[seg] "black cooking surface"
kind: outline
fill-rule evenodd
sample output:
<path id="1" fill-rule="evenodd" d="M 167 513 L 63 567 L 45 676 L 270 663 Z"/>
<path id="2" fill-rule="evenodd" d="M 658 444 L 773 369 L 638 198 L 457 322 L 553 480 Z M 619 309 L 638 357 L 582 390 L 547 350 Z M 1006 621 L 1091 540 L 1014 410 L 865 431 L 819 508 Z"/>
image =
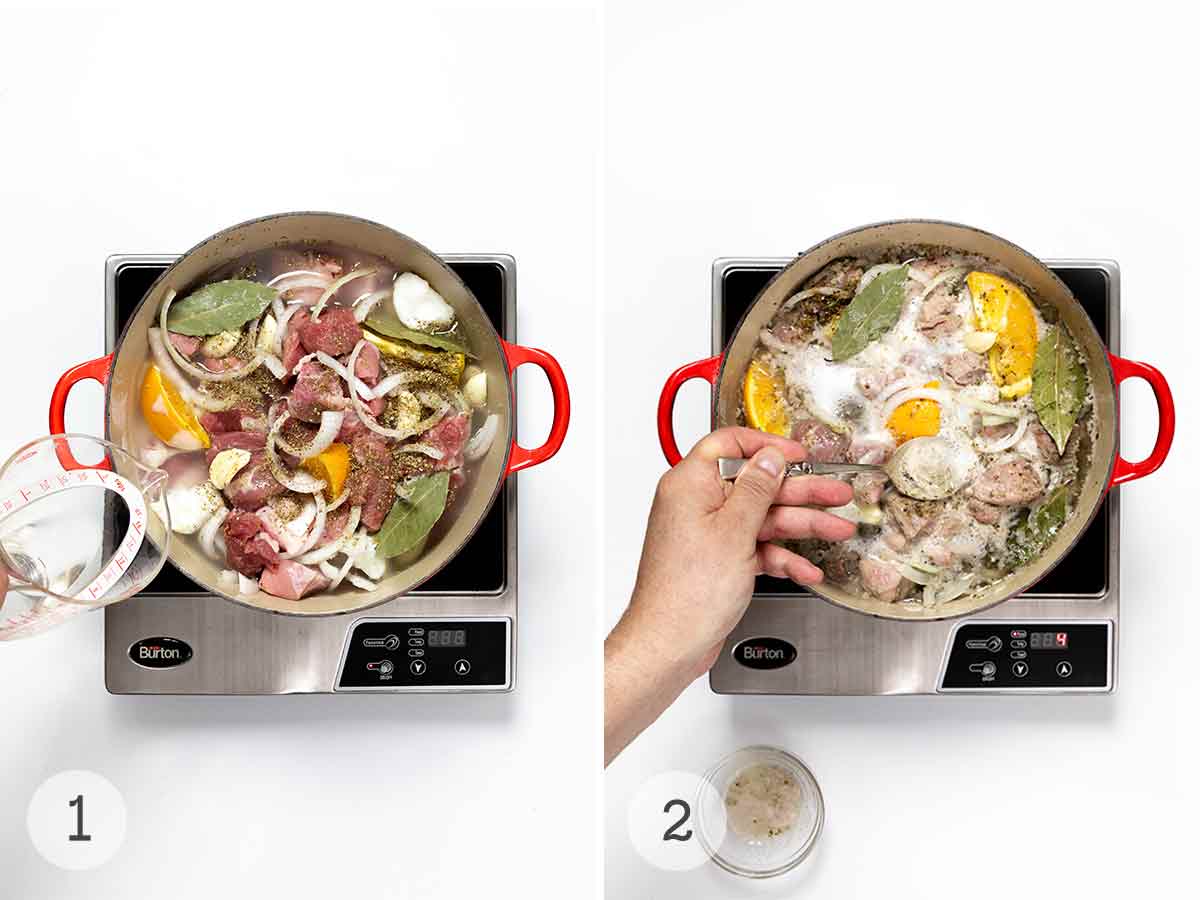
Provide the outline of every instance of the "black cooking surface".
<path id="1" fill-rule="evenodd" d="M 1108 502 L 1106 498 L 1096 517 L 1071 552 L 1026 595 L 1099 594 L 1107 588 Z M 742 317 L 761 291 L 781 267 L 754 267 L 728 269 L 723 278 L 720 298 L 723 305 L 724 342 L 728 343 Z M 1085 308 L 1103 340 L 1108 341 L 1107 301 L 1108 276 L 1103 270 L 1092 268 L 1056 268 L 1055 271 Z M 760 575 L 756 582 L 756 592 L 771 594 L 808 593 L 805 589 L 788 580 Z"/>
<path id="2" fill-rule="evenodd" d="M 509 488 L 505 485 L 475 535 L 441 571 L 424 583 L 417 592 L 497 592 L 505 587 L 505 569 L 506 495 Z M 506 333 L 504 268 L 491 262 L 450 263 L 474 294 L 501 335 Z M 167 266 L 131 264 L 120 268 L 116 276 L 116 294 L 117 334 L 121 333 L 127 320 L 156 278 L 165 270 Z M 168 562 L 147 589 L 146 593 L 194 594 L 207 593 Z"/>

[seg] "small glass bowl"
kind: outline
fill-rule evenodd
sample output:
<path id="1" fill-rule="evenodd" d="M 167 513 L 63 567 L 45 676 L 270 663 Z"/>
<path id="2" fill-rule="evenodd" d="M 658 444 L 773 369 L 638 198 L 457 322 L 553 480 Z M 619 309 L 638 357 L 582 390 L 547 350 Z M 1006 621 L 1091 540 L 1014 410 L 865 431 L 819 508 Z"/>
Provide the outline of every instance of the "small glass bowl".
<path id="1" fill-rule="evenodd" d="M 768 746 L 751 746 L 736 751 L 722 759 L 705 774 L 704 783 L 714 790 L 701 792 L 696 802 L 698 833 L 702 845 L 716 864 L 728 872 L 750 878 L 762 879 L 781 875 L 793 869 L 811 853 L 821 835 L 825 815 L 824 800 L 815 777 L 802 761 L 786 751 Z M 720 827 L 726 820 L 726 794 L 737 777 L 756 765 L 776 766 L 791 775 L 800 790 L 795 822 L 784 833 L 769 837 L 755 837 L 738 834 L 732 825 Z"/>

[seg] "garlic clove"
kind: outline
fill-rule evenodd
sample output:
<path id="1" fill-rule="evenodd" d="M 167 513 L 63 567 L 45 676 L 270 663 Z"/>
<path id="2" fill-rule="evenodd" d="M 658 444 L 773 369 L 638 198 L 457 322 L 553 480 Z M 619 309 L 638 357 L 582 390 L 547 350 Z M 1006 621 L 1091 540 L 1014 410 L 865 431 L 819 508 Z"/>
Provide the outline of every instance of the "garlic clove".
<path id="1" fill-rule="evenodd" d="M 217 453 L 210 464 L 209 477 L 212 485 L 219 490 L 223 490 L 249 461 L 252 453 L 244 449 L 236 448 L 230 448 Z"/>
<path id="2" fill-rule="evenodd" d="M 981 354 L 986 352 L 994 345 L 997 338 L 997 333 L 993 331 L 974 331 L 966 334 L 963 339 L 963 343 L 970 351 Z"/>
<path id="3" fill-rule="evenodd" d="M 472 365 L 464 372 L 463 393 L 466 400 L 471 407 L 477 409 L 483 408 L 487 402 L 487 377 L 485 372 L 477 366 Z"/>

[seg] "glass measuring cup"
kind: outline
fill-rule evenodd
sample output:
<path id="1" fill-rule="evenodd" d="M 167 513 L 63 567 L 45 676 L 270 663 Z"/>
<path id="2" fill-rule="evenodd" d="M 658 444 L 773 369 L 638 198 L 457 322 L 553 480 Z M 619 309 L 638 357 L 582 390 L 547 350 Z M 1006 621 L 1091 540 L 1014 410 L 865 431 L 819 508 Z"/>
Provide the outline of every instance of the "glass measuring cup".
<path id="1" fill-rule="evenodd" d="M 108 441 L 86 435 L 68 434 L 43 437 L 19 448 L 0 468 L 0 565 L 8 582 L 6 590 L 0 593 L 0 641 L 34 636 L 83 612 L 123 600 L 144 589 L 159 572 L 169 555 L 171 528 L 166 502 L 167 472 L 147 466 Z"/>

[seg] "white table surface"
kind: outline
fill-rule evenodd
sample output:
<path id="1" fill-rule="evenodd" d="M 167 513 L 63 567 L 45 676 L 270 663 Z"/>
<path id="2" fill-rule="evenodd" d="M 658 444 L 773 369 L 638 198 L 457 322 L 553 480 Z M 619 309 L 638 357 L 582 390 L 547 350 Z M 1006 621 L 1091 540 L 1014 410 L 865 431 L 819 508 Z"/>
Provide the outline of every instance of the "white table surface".
<path id="1" fill-rule="evenodd" d="M 0 896 L 8 900 L 90 900 L 164 891 L 175 897 L 514 897 L 568 883 L 598 893 L 597 774 L 599 762 L 595 485 L 578 475 L 596 464 L 595 158 L 599 142 L 599 41 L 595 14 L 548 10 L 431 12 L 427 4 L 355 12 L 347 6 L 266 10 L 158 6 L 152 14 L 66 11 L 4 13 L 0 30 L 0 242 L 8 257 L 0 331 L 5 337 L 3 455 L 45 430 L 50 388 L 64 368 L 103 353 L 103 265 L 111 252 L 179 252 L 222 227 L 265 213 L 295 209 L 340 210 L 387 223 L 442 251 L 507 251 L 517 258 L 519 339 L 555 353 L 569 376 L 576 411 L 566 445 L 554 462 L 520 475 L 519 682 L 511 696 L 115 697 L 103 689 L 101 615 L 90 615 L 40 639 L 0 646 Z M 91 873 L 61 872 L 39 858 L 25 834 L 25 809 L 36 786 L 51 774 L 71 767 L 95 770 L 117 785 L 129 808 L 128 839 L 112 862 Z M 520 372 L 519 430 L 532 445 L 547 433 L 550 391 L 538 371 Z M 100 390 L 89 383 L 76 390 L 67 422 L 72 429 L 102 432 Z M 565 798 L 577 806 L 569 829 L 558 826 Z"/>
<path id="2" fill-rule="evenodd" d="M 605 299 L 608 346 L 605 397 L 607 623 L 615 621 L 632 584 L 645 514 L 662 464 L 652 424 L 657 391 L 675 366 L 709 355 L 710 262 L 723 255 L 790 255 L 844 228 L 891 217 L 926 216 L 969 222 L 1003 234 L 1042 256 L 1109 256 L 1121 263 L 1123 295 L 1122 350 L 1160 366 L 1172 382 L 1181 413 L 1173 458 L 1155 477 L 1123 488 L 1121 686 L 1113 697 L 719 698 L 700 680 L 606 774 L 606 895 L 613 898 L 689 897 L 953 898 L 1154 896 L 1182 867 L 1173 842 L 1180 824 L 1195 735 L 1194 603 L 1194 530 L 1185 533 L 1197 495 L 1186 465 L 1195 452 L 1196 331 L 1194 131 L 1182 85 L 1196 82 L 1195 52 L 1179 25 L 1154 4 L 1126 5 L 1123 19 L 1055 4 L 953 5 L 935 13 L 928 4 L 689 4 L 655 12 L 624 2 L 609 5 L 606 21 Z M 659 871 L 636 855 L 626 833 L 626 805 L 646 779 L 673 768 L 701 772 L 723 754 L 753 742 L 785 746 L 809 762 L 824 791 L 829 817 L 816 858 L 785 878 L 761 885 L 726 875 L 711 864 L 685 875 Z M 1131 457 L 1148 451 L 1156 416 L 1147 388 L 1123 390 L 1122 436 Z M 690 445 L 707 427 L 707 388 L 696 382 L 682 390 L 675 417 L 681 444 Z M 650 335 L 653 345 L 612 363 L 619 347 Z"/>

